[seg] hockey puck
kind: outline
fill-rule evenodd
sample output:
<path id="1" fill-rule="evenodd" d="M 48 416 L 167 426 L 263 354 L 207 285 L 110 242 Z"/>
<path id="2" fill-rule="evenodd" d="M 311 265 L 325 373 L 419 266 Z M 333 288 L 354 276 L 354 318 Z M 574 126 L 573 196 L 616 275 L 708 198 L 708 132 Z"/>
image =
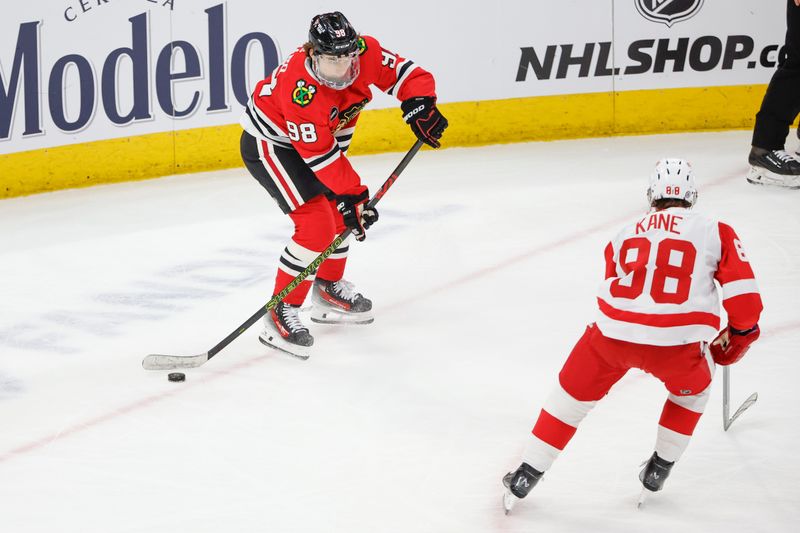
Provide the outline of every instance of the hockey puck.
<path id="1" fill-rule="evenodd" d="M 168 380 L 172 382 L 181 382 L 185 381 L 186 377 L 184 373 L 169 373 L 168 376 Z"/>

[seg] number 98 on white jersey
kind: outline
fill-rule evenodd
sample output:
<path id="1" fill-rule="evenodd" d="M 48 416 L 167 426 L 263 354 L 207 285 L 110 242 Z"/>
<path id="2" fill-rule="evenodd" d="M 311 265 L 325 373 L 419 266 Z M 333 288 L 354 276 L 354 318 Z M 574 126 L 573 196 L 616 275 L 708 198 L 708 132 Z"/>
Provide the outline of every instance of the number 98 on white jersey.
<path id="1" fill-rule="evenodd" d="M 661 346 L 673 346 L 708 340 L 714 337 L 720 328 L 720 299 L 715 281 L 722 287 L 724 305 L 732 325 L 739 324 L 749 327 L 757 321 L 761 308 L 761 300 L 751 267 L 738 237 L 730 226 L 683 208 L 670 208 L 649 213 L 626 225 L 605 250 L 606 278 L 599 288 L 597 326 L 605 336 L 634 343 Z"/>

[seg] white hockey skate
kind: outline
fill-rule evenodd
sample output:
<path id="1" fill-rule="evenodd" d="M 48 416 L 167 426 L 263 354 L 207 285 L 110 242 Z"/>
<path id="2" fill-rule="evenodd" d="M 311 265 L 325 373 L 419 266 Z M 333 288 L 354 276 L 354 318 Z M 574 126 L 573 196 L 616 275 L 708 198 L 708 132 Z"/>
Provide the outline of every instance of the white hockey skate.
<path id="1" fill-rule="evenodd" d="M 286 353 L 303 360 L 308 359 L 310 355 L 310 349 L 314 340 L 309 331 L 302 323 L 299 317 L 299 307 L 279 302 L 277 306 L 264 317 L 265 328 L 259 336 L 259 341 L 269 347 Z"/>
<path id="2" fill-rule="evenodd" d="M 368 324 L 374 322 L 374 317 L 372 313 L 372 302 L 356 291 L 352 283 L 342 280 L 332 282 L 319 279 L 315 281 L 312 291 L 312 297 L 311 320 L 316 323 L 333 324 Z"/>

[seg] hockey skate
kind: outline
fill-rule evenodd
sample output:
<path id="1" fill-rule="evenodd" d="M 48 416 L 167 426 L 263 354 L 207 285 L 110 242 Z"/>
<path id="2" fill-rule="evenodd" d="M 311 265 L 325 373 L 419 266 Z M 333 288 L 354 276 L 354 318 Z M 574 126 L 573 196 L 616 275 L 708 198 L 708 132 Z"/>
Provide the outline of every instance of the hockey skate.
<path id="1" fill-rule="evenodd" d="M 280 302 L 264 317 L 265 329 L 259 336 L 260 343 L 304 360 L 310 357 L 309 349 L 313 344 L 314 340 L 309 331 L 302 323 L 299 317 L 299 307 Z"/>
<path id="2" fill-rule="evenodd" d="M 645 464 L 639 475 L 639 478 L 643 486 L 642 492 L 637 503 L 637 507 L 641 508 L 650 493 L 662 490 L 664 484 L 670 473 L 674 463 L 666 461 L 655 452 Z"/>
<path id="3" fill-rule="evenodd" d="M 311 320 L 316 323 L 333 324 L 368 324 L 374 321 L 372 313 L 372 302 L 356 291 L 352 283 L 342 280 L 333 282 L 319 279 L 315 281 L 312 291 L 312 297 Z"/>
<path id="4" fill-rule="evenodd" d="M 528 464 L 523 462 L 516 471 L 507 473 L 503 478 L 503 484 L 507 489 L 503 496 L 503 502 L 504 510 L 506 515 L 510 514 L 516 502 L 525 497 L 539 481 L 544 473 L 536 470 Z"/>
<path id="5" fill-rule="evenodd" d="M 771 185 L 792 189 L 800 189 L 800 159 L 784 150 L 774 150 L 770 151 L 759 149 L 754 147 L 751 151 L 748 159 L 751 166 L 746 179 L 750 184 Z"/>

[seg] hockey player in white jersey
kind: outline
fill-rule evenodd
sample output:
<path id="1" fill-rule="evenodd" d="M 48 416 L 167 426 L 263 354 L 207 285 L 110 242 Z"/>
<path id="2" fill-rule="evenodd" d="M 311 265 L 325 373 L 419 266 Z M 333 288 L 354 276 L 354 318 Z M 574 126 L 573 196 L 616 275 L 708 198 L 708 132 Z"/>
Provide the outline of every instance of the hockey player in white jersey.
<path id="1" fill-rule="evenodd" d="M 715 366 L 736 363 L 759 336 L 758 320 L 763 307 L 753 273 L 736 232 L 728 225 L 691 211 L 697 197 L 692 167 L 683 159 L 663 159 L 656 164 L 647 193 L 651 212 L 627 224 L 605 248 L 606 273 L 597 295 L 598 309 L 595 323 L 588 326 L 559 373 L 559 384 L 547 398 L 532 431 L 520 467 L 504 476 L 504 505 L 506 513 L 535 486 L 569 442 L 583 418 L 630 368 L 640 368 L 662 381 L 669 392 L 658 425 L 655 449 L 639 476 L 645 494 L 661 490 L 673 466 L 685 450 L 707 402 Z M 720 299 L 715 282 L 722 288 L 722 303 L 728 315 L 728 324 L 720 330 Z"/>

